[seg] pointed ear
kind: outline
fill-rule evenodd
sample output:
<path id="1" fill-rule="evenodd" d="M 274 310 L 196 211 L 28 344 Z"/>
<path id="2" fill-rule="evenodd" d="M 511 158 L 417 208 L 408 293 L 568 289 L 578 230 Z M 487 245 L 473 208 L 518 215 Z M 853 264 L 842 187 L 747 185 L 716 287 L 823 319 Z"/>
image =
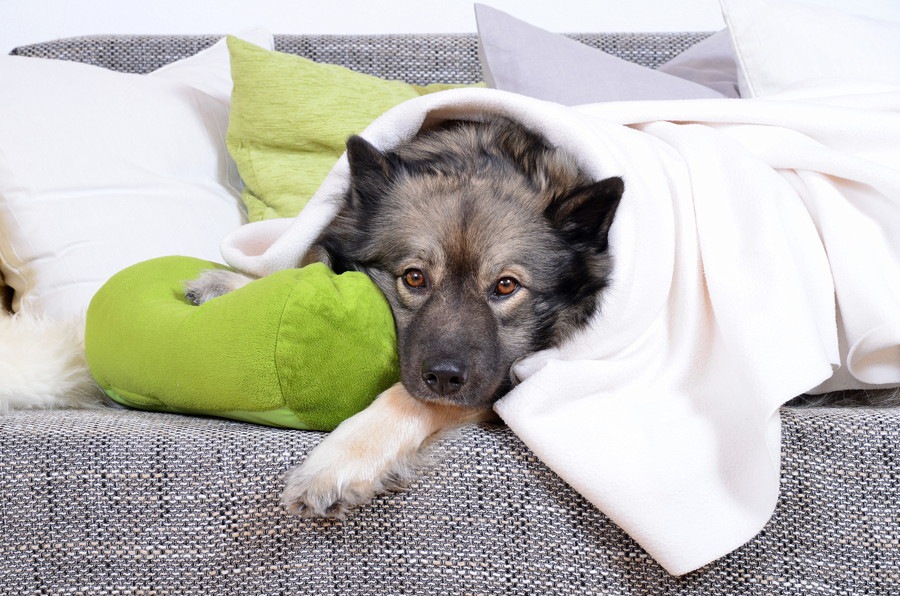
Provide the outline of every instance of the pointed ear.
<path id="1" fill-rule="evenodd" d="M 545 215 L 556 229 L 572 244 L 589 246 L 600 253 L 608 249 L 608 233 L 624 190 L 624 181 L 618 177 L 612 177 L 577 188 L 568 194 L 556 198 L 545 210 Z"/>
<path id="2" fill-rule="evenodd" d="M 363 138 L 357 135 L 352 135 L 347 142 L 347 155 L 350 167 L 352 199 L 358 207 L 373 207 L 381 196 L 389 191 L 395 172 L 395 168 L 388 157 Z"/>

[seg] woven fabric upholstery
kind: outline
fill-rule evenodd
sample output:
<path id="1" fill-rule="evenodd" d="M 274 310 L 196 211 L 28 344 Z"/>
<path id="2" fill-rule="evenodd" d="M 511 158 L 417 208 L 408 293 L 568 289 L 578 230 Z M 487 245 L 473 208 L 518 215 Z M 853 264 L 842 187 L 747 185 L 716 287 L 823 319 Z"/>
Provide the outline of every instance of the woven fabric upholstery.
<path id="1" fill-rule="evenodd" d="M 306 520 L 286 516 L 276 502 L 280 475 L 323 437 L 319 433 L 279 430 L 226 421 L 133 412 L 30 412 L 9 414 L 0 425 L 0 594 L 300 595 L 475 594 L 495 595 L 664 594 L 849 594 L 892 595 L 900 594 L 900 543 L 898 533 L 900 412 L 887 410 L 785 410 L 782 497 L 773 519 L 758 537 L 726 558 L 683 578 L 671 578 L 632 541 L 539 462 L 508 429 L 498 426 L 469 427 L 438 441 L 432 449 L 434 461 L 408 491 L 383 497 L 341 522 Z"/>
<path id="2" fill-rule="evenodd" d="M 227 421 L 117 410 L 37 412 L 14 412 L 0 417 L 0 595 L 50 594 L 187 596 L 272 595 L 577 595 L 584 594 L 897 595 L 900 587 L 900 409 L 784 409 L 781 500 L 769 524 L 747 546 L 684 578 L 671 578 L 626 535 L 539 462 L 508 429 L 498 426 L 468 427 L 434 443 L 433 462 L 408 491 L 380 498 L 341 522 L 304 520 L 285 515 L 277 502 L 281 474 L 300 461 L 322 437 L 319 433 L 280 430 Z M 278 36 L 279 49 L 385 76 L 419 82 L 471 82 L 480 78 L 473 35 L 437 36 Z M 16 49 L 16 54 L 78 60 L 122 70 L 145 72 L 212 44 L 218 37 L 111 37 L 63 40 Z M 596 34 L 581 38 L 620 56 L 651 66 L 667 60 L 706 34 Z"/>
<path id="3" fill-rule="evenodd" d="M 283 35 L 276 35 L 276 50 L 299 55 L 320 62 L 339 64 L 367 74 L 419 84 L 436 82 L 453 83 L 474 83 L 483 80 L 477 56 L 477 38 L 475 34 L 419 35 Z M 11 54 L 79 61 L 125 72 L 147 73 L 165 64 L 191 55 L 215 42 L 221 36 L 206 35 L 202 36 L 90 36 L 63 39 L 15 48 Z M 656 67 L 706 37 L 709 33 L 583 33 L 571 35 L 578 41 L 633 62 L 652 67 Z"/>
<path id="4" fill-rule="evenodd" d="M 222 36 L 214 35 L 190 36 L 175 35 L 171 36 L 136 35 L 99 35 L 67 38 L 14 48 L 9 54 L 14 55 L 75 61 L 104 67 L 117 71 L 144 74 L 171 62 L 190 56 L 214 44 Z"/>

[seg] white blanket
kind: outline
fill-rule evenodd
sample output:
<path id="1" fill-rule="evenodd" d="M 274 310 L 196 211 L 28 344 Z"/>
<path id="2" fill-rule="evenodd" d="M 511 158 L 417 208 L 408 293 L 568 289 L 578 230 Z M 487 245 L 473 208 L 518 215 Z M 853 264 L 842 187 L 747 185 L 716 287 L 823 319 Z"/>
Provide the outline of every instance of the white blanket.
<path id="1" fill-rule="evenodd" d="M 592 326 L 564 346 L 529 357 L 513 369 L 521 384 L 495 406 L 499 414 L 538 457 L 621 527 L 672 574 L 686 574 L 751 540 L 771 516 L 778 495 L 780 452 L 779 406 L 795 395 L 815 389 L 900 385 L 900 88 L 856 89 L 754 100 L 708 100 L 607 103 L 570 108 L 491 90 L 468 89 L 427 96 L 401 105 L 374 122 L 363 135 L 377 146 L 389 148 L 414 135 L 425 120 L 502 114 L 536 130 L 574 154 L 594 177 L 623 176 L 626 190 L 610 236 L 616 262 L 613 283 Z M 231 265 L 259 276 L 294 265 L 335 213 L 349 173 L 342 158 L 306 209 L 295 219 L 246 225 L 225 241 L 222 254 Z"/>

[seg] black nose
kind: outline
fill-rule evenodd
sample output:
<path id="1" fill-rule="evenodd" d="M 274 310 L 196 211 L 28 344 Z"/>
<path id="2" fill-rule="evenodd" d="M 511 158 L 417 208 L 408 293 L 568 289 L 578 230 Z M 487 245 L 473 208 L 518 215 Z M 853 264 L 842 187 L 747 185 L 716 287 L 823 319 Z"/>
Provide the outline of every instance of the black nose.
<path id="1" fill-rule="evenodd" d="M 441 396 L 445 396 L 459 391 L 466 382 L 467 378 L 467 370 L 465 365 L 459 362 L 441 359 L 442 360 L 424 360 L 422 367 L 422 377 L 427 386 L 434 392 Z"/>

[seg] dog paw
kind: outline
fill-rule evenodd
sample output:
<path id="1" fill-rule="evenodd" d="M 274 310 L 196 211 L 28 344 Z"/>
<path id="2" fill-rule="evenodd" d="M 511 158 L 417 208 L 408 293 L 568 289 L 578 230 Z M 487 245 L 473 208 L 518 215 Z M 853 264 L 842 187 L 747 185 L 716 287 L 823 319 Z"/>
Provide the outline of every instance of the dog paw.
<path id="1" fill-rule="evenodd" d="M 328 438 L 312 452 L 305 463 L 289 471 L 285 477 L 285 487 L 282 494 L 282 502 L 289 512 L 305 517 L 343 518 L 349 511 L 372 501 L 377 495 L 402 488 L 412 474 L 415 458 L 410 456 L 389 460 L 376 453 L 369 452 L 354 455 L 353 451 L 337 445 L 338 441 L 329 442 Z"/>
<path id="2" fill-rule="evenodd" d="M 194 304 L 199 305 L 237 289 L 252 281 L 252 278 L 237 272 L 228 270 L 207 270 L 196 279 L 185 282 L 185 297 Z"/>
<path id="3" fill-rule="evenodd" d="M 342 517 L 351 509 L 369 503 L 376 495 L 403 487 L 413 476 L 420 463 L 420 448 L 429 431 L 417 422 L 406 419 L 395 411 L 388 396 L 383 394 L 368 408 L 344 421 L 311 451 L 304 463 L 286 474 L 282 501 L 289 512 L 308 517 Z"/>
<path id="4" fill-rule="evenodd" d="M 427 440 L 439 431 L 486 419 L 492 410 L 474 410 L 421 402 L 410 395 L 401 383 L 397 383 L 377 397 L 370 406 L 344 421 L 311 452 L 303 464 L 287 473 L 281 501 L 290 512 L 308 517 L 342 517 L 351 509 L 370 502 L 376 495 L 406 486 L 423 464 L 423 448 Z"/>
<path id="5" fill-rule="evenodd" d="M 349 510 L 369 502 L 377 493 L 376 483 L 369 479 L 357 479 L 350 485 L 340 482 L 336 475 L 325 472 L 311 472 L 302 466 L 290 471 L 286 478 L 286 484 L 282 497 L 282 501 L 287 510 L 291 513 L 305 517 L 320 517 L 343 518 Z"/>

